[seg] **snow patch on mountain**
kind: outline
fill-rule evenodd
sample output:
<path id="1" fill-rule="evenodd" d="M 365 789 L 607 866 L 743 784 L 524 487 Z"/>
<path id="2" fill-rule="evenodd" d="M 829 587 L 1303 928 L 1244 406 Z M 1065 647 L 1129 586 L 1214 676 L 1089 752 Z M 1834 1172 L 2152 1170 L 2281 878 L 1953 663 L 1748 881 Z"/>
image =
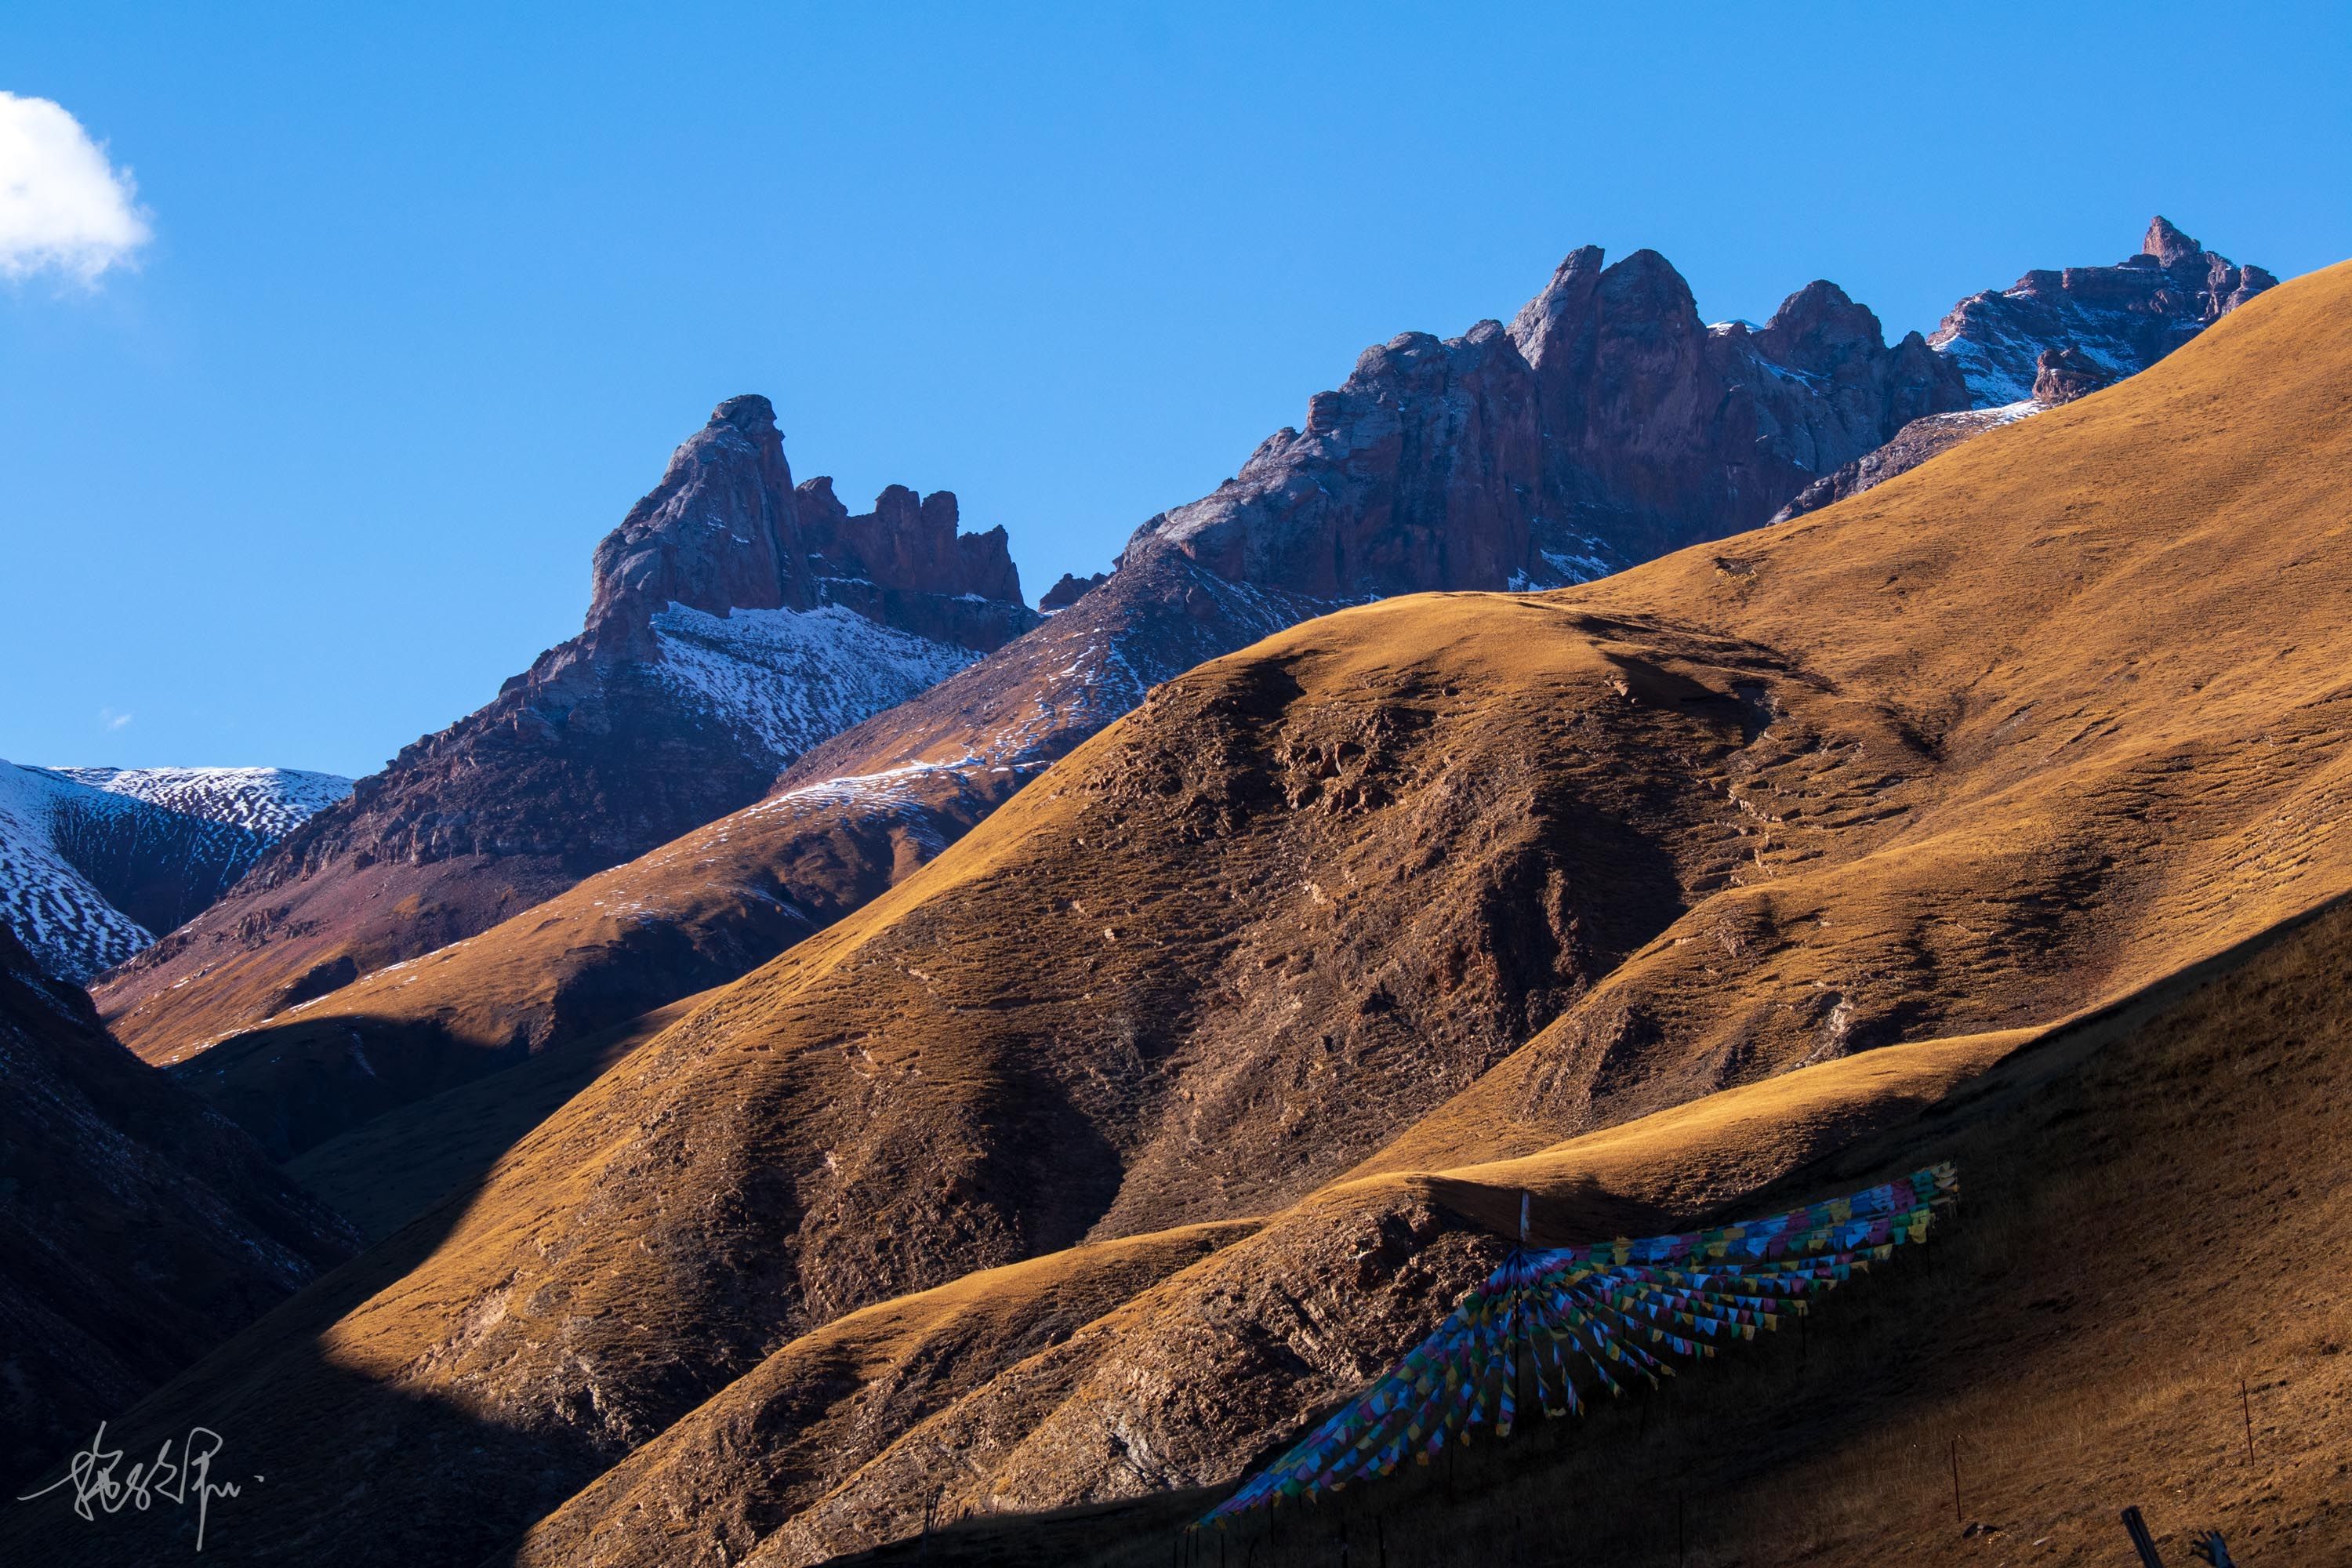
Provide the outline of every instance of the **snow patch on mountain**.
<path id="1" fill-rule="evenodd" d="M 323 773 L 276 768 L 161 767 L 125 769 L 110 767 L 58 767 L 47 771 L 77 783 L 148 802 L 184 815 L 246 829 L 274 842 L 289 834 L 310 817 L 352 795 L 352 780 Z"/>
<path id="2" fill-rule="evenodd" d="M 842 605 L 806 610 L 739 608 L 721 617 L 673 602 L 650 618 L 661 658 L 653 673 L 697 710 L 753 734 L 783 764 L 814 744 L 886 709 L 911 699 L 979 658 L 978 652 L 889 627 Z"/>
<path id="3" fill-rule="evenodd" d="M 0 762 L 0 916 L 47 972 L 77 984 L 151 944 L 151 933 L 116 909 L 66 856 L 58 842 L 76 816 L 122 816 L 156 808 L 47 773 Z"/>

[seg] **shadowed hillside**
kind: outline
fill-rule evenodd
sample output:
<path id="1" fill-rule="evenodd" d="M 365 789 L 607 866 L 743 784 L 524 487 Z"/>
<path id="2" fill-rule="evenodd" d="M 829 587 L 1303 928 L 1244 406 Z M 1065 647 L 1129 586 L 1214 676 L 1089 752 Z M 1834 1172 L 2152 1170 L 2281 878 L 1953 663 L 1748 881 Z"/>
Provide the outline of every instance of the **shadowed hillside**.
<path id="1" fill-rule="evenodd" d="M 1474 1568 L 1489 1563 L 1749 1565 L 1962 1562 L 2096 1564 L 2130 1561 L 2117 1510 L 2141 1505 L 2168 1562 L 2188 1563 L 2189 1534 L 2218 1526 L 2242 1564 L 2335 1563 L 2351 1557 L 2352 1295 L 2336 1265 L 2352 1178 L 2342 1126 L 2352 1094 L 2352 910 L 2338 901 L 2103 1015 L 2035 1040 L 1928 1105 L 1753 1191 L 1736 1207 L 1749 1214 L 1883 1178 L 1928 1157 L 1958 1159 L 1966 1190 L 1958 1222 L 1917 1257 L 1901 1257 L 1819 1304 L 1803 1335 L 1784 1330 L 1636 1397 L 1463 1451 L 1457 1461 L 1351 1489 L 1322 1507 L 1285 1510 L 1278 1555 L 1263 1517 L 1234 1527 L 1230 1560 L 1336 1562 L 1346 1540 L 1363 1560 L 1378 1541 L 1400 1567 Z M 1566 1175 L 1620 1188 L 1634 1150 L 1657 1170 L 1703 1173 L 1720 1164 L 1709 1109 L 1750 1110 L 1742 1141 L 1769 1150 L 1831 1106 L 1825 1089 L 1866 1057 L 1720 1096 L 1475 1175 L 1544 1187 Z M 1013 1519 L 980 1519 L 856 1561 L 1152 1565 L 1168 1561 L 1176 1533 L 1223 1495 L 1219 1488 Z M 599 1564 L 680 1560 L 613 1551 L 631 1513 L 606 1501 L 633 1481 L 641 1519 L 707 1418 L 699 1412 L 542 1525 L 526 1562 L 590 1562 L 580 1526 L 595 1522 Z M 735 1562 L 804 1563 L 821 1504 Z M 1328 1401 L 1349 1387 L 1343 1377 L 1306 1384 Z M 1202 1280 L 1237 1248 L 1164 1286 Z M 1896 1059 L 1948 1049 L 1939 1043 L 1877 1053 Z M 950 1480 L 948 1520 L 974 1495 Z M 901 1535 L 919 1512 L 882 1510 Z"/>
<path id="2" fill-rule="evenodd" d="M 44 972 L 5 924 L 0 924 L 0 1482 L 28 1480 L 131 1403 L 351 1253 L 356 1239 L 342 1223 L 299 1190 L 236 1128 L 107 1036 L 85 992 Z"/>
<path id="3" fill-rule="evenodd" d="M 893 1406 L 858 1443 L 745 1469 L 771 1496 L 725 1505 L 772 1562 L 801 1562 L 914 1529 L 925 1498 L 1034 1510 L 1221 1482 L 1402 1345 L 1486 1265 L 1522 1187 L 1547 1236 L 1639 1229 L 1738 1205 L 1948 1100 L 2029 1037 L 2352 888 L 2352 847 L 2333 830 L 2347 752 L 2345 496 L 2352 478 L 2352 267 L 2258 297 L 2157 368 L 1800 521 L 1552 595 L 1421 595 L 1309 622 L 1171 682 L 875 902 L 705 1001 L 596 1080 L 501 1160 L 417 1267 L 340 1315 L 311 1351 L 220 1358 L 156 1401 L 155 1413 L 224 1395 L 309 1411 L 320 1360 L 390 1409 L 454 1411 L 536 1457 L 532 1499 L 643 1449 L 645 1466 L 711 1440 L 678 1421 L 842 1315 L 989 1267 L 1187 1225 L 1273 1217 L 943 1407 Z M 291 1417 L 265 1438 L 274 1487 L 241 1515 L 253 1560 L 394 1560 L 448 1531 L 490 1546 L 537 1511 L 442 1488 L 462 1467 L 385 1415 L 370 1495 L 324 1524 L 304 1510 L 331 1427 Z M 694 1517 L 653 1469 L 597 1494 Z M 587 1503 L 544 1537 L 554 1561 L 614 1521 Z"/>

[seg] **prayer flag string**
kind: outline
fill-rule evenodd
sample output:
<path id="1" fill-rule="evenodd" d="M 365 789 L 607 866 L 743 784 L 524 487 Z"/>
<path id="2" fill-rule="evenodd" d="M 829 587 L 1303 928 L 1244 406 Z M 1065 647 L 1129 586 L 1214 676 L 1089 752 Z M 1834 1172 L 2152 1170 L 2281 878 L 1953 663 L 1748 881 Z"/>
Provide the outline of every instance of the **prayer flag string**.
<path id="1" fill-rule="evenodd" d="M 1498 1437 L 1512 1432 L 1523 1384 L 1549 1417 L 1584 1410 L 1577 1382 L 1618 1396 L 1637 1378 L 1654 1387 L 1675 1370 L 1665 1355 L 1700 1361 L 1807 1311 L 1810 1301 L 1904 1246 L 1923 1244 L 1937 1213 L 1958 1199 L 1957 1168 L 1943 1163 L 1902 1179 L 1772 1217 L 1702 1231 L 1558 1249 L 1516 1248 L 1484 1284 L 1465 1296 L 1446 1321 L 1390 1371 L 1199 1522 L 1221 1524 L 1248 1510 L 1340 1489 L 1351 1481 L 1389 1474 L 1408 1457 L 1424 1466 L 1450 1437 L 1467 1442 L 1472 1426 L 1490 1424 Z"/>

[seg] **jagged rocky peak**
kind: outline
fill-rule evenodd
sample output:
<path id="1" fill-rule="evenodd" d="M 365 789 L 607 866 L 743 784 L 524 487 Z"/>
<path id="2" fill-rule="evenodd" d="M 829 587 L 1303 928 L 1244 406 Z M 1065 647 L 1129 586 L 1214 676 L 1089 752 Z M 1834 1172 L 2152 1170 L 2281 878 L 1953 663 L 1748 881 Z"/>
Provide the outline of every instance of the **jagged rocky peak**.
<path id="1" fill-rule="evenodd" d="M 1547 357 L 1571 334 L 1561 328 L 1564 321 L 1581 322 L 1589 314 L 1590 303 L 1602 271 L 1605 254 L 1600 247 L 1587 246 L 1571 251 L 1560 263 L 1547 286 L 1520 310 L 1507 331 L 1531 367 L 1540 370 Z M 1654 257 L 1655 252 L 1643 251 L 1635 254 Z"/>
<path id="2" fill-rule="evenodd" d="M 2240 266 L 2210 250 L 2159 215 L 2151 220 L 2139 252 L 2115 265 L 2030 270 L 2007 289 L 1984 291 L 1962 300 L 1944 320 L 1927 343 L 1959 367 L 1977 406 L 1993 406 L 2032 399 L 2043 350 L 2071 351 L 2114 381 L 2137 373 L 2164 357 L 2241 303 L 2276 284 L 2276 279 L 2260 266 Z"/>
<path id="3" fill-rule="evenodd" d="M 1208 497 L 1154 518 L 1139 531 L 1130 550 L 1174 549 L 1230 582 L 1334 601 L 1443 588 L 1502 588 L 1524 573 L 1531 555 L 1529 529 L 1540 478 L 1539 426 L 1528 365 L 1499 322 L 1484 321 L 1461 337 L 1443 340 L 1425 332 L 1407 332 L 1365 351 L 1341 387 L 1309 398 L 1303 429 L 1283 428 L 1260 445 L 1239 472 Z"/>
<path id="4" fill-rule="evenodd" d="M 925 637 L 988 652 L 1036 623 L 1024 602 L 1005 530 L 1000 525 L 979 533 L 960 533 L 959 502 L 953 491 L 940 490 L 923 496 L 901 484 L 886 487 L 869 512 L 852 515 L 836 496 L 831 477 L 818 477 L 798 486 L 796 497 L 803 542 L 822 598 Z"/>
<path id="5" fill-rule="evenodd" d="M 813 609 L 818 601 L 814 577 L 801 544 L 793 482 L 772 405 L 764 396 L 744 395 L 719 403 L 704 427 L 677 448 L 660 481 L 595 549 L 587 629 L 601 644 L 617 640 L 640 653 L 651 616 L 674 603 L 721 616 L 735 608 Z"/>
<path id="6" fill-rule="evenodd" d="M 481 709 L 415 742 L 266 855 L 233 895 L 150 949 L 107 984 L 110 1014 L 139 1049 L 228 1034 L 391 963 L 470 936 L 578 881 L 760 799 L 782 770 L 814 744 L 919 694 L 1039 621 L 1024 601 L 1003 530 L 961 534 L 955 496 L 891 487 L 870 513 L 851 517 L 824 483 L 796 487 L 768 398 L 730 397 L 673 453 L 657 483 L 594 549 L 592 600 L 583 634 L 546 651 Z M 179 989 L 234 954 L 236 976 Z"/>
<path id="7" fill-rule="evenodd" d="M 1435 589 L 1536 588 L 1581 581 L 1685 544 L 1753 527 L 1816 478 L 1876 447 L 1913 417 L 1967 405 L 1967 388 L 1916 332 L 1889 349 L 1876 317 L 1827 281 L 1796 291 L 1763 330 L 1706 327 L 1686 280 L 1655 250 L 1638 250 L 1611 266 L 1598 247 L 1573 250 L 1508 326 L 1484 321 L 1455 339 L 1410 331 L 1365 352 L 1341 387 L 1309 398 L 1303 428 L 1276 431 L 1216 493 L 1147 522 L 1133 548 L 1173 549 L 1230 581 L 1334 601 Z"/>
<path id="8" fill-rule="evenodd" d="M 1101 586 L 1108 579 L 1108 574 L 1097 572 L 1084 579 L 1066 572 L 1045 592 L 1039 603 L 1038 608 L 1046 615 L 1055 613 L 1075 604 L 1092 589 Z"/>
<path id="9" fill-rule="evenodd" d="M 2162 215 L 2153 216 L 2143 240 L 2141 255 L 2153 259 L 2159 267 L 2169 268 L 2183 260 L 2204 256 L 2203 248 L 2197 241 L 2185 234 Z"/>
<path id="10" fill-rule="evenodd" d="M 721 402 L 703 427 L 677 448 L 659 483 L 596 548 L 587 632 L 599 656 L 652 658 L 651 619 L 673 604 L 722 617 L 741 609 L 807 610 L 839 603 L 898 629 L 981 650 L 991 649 L 1031 625 L 1002 527 L 976 535 L 959 535 L 957 500 L 948 490 L 922 498 L 902 485 L 887 488 L 871 512 L 852 516 L 833 494 L 830 479 L 795 487 L 771 402 L 751 394 Z M 928 600 L 990 601 L 982 610 L 948 611 Z"/>

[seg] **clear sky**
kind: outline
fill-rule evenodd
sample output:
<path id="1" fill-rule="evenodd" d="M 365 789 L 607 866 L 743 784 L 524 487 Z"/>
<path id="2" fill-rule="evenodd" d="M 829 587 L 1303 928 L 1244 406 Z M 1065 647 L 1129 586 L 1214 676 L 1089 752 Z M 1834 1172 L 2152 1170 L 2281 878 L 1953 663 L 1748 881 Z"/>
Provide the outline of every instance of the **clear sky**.
<path id="1" fill-rule="evenodd" d="M 54 763 L 273 763 L 359 773 L 471 709 L 581 621 L 590 552 L 721 397 L 758 390 L 775 399 L 796 477 L 830 473 L 854 505 L 891 481 L 958 491 L 968 528 L 1004 523 L 1032 598 L 1063 571 L 1100 569 L 1149 514 L 1206 492 L 1377 340 L 1509 316 L 1575 245 L 1659 248 L 1690 279 L 1706 316 L 1761 318 L 1812 277 L 1838 279 L 1899 333 L 2030 268 L 2118 260 L 2158 209 L 2214 248 L 2289 275 L 2352 256 L 2352 7 L 2063 6 L 1072 6 L 137 5 L 16 0 L 0 10 L 0 90 L 60 104 L 137 189 L 85 249 L 0 266 L 0 757 Z"/>

